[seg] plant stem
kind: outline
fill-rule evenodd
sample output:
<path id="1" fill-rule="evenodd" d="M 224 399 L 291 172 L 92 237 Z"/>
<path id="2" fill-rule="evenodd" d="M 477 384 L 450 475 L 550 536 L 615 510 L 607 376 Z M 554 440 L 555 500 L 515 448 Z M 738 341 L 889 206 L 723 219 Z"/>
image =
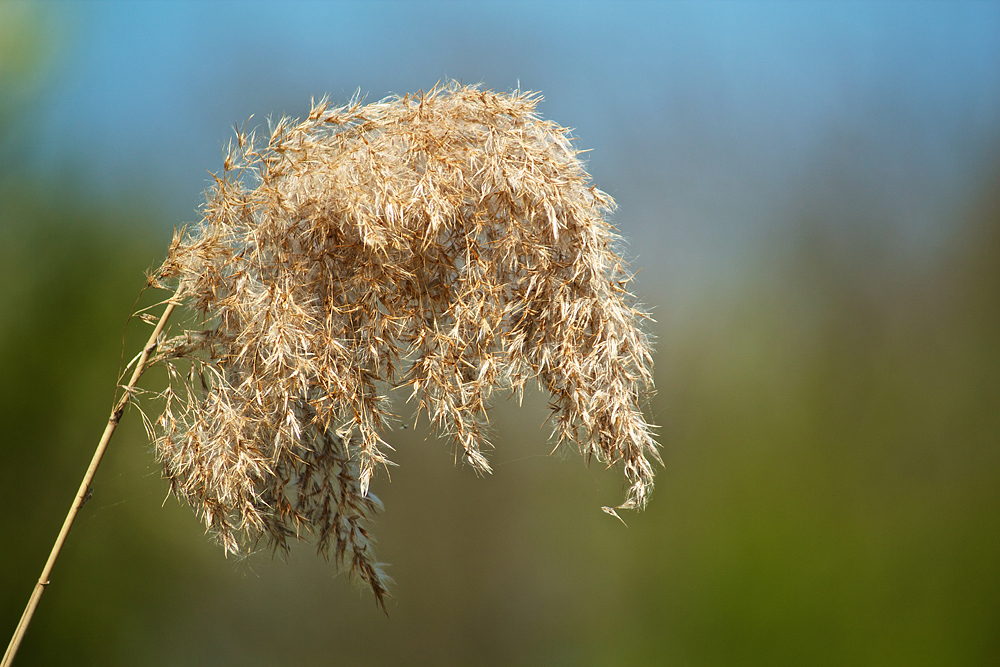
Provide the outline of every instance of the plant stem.
<path id="1" fill-rule="evenodd" d="M 124 392 L 114 407 L 103 434 L 45 565 L 1 662 L 0 667 L 9 667 L 12 663 L 43 592 L 49 583 L 49 577 L 64 542 L 79 510 L 88 498 L 90 485 L 111 438 L 115 431 L 130 397 L 132 389 L 144 371 L 150 356 L 157 347 L 157 341 L 176 304 L 171 301 L 166 307 L 144 347 L 129 381 L 123 388 Z"/>

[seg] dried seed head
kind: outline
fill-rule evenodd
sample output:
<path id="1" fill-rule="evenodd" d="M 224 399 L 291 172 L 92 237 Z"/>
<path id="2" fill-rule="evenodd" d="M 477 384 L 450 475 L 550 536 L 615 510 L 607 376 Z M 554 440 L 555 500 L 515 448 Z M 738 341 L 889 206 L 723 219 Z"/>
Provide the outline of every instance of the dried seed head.
<path id="1" fill-rule="evenodd" d="M 161 357 L 171 375 L 154 441 L 173 491 L 189 502 L 230 552 L 262 538 L 279 547 L 307 534 L 370 585 L 381 603 L 387 580 L 374 559 L 366 525 L 380 504 L 367 488 L 376 468 L 390 464 L 382 437 L 392 419 L 385 392 L 409 384 L 418 407 L 476 470 L 487 472 L 485 416 L 493 389 L 519 392 L 534 379 L 550 394 L 557 441 L 575 443 L 587 458 L 622 465 L 629 489 L 621 508 L 642 508 L 654 483 L 650 459 L 660 459 L 639 405 L 652 389 L 650 343 L 639 322 L 649 317 L 634 305 L 622 259 L 614 252 L 615 232 L 604 216 L 615 204 L 592 185 L 565 129 L 537 117 L 538 96 L 521 92 L 505 95 L 452 84 L 416 95 L 336 108 L 321 100 L 303 122 L 276 122 L 265 147 L 257 149 L 254 136 L 241 131 L 207 200 L 200 225 L 176 238 L 159 273 L 160 285 L 174 287 L 196 315 L 192 325 L 165 343 Z"/>

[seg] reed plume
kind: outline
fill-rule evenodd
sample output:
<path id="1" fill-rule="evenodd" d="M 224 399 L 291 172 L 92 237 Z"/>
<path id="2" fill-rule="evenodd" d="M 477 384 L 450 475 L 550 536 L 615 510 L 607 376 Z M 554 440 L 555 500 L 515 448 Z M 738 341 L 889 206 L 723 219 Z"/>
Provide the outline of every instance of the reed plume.
<path id="1" fill-rule="evenodd" d="M 175 291 L 147 342 L 134 361 L 76 496 L 0 665 L 7 667 L 14 659 L 76 514 L 89 497 L 91 482 L 127 405 L 144 394 L 135 384 L 150 364 L 162 364 L 169 374 L 158 419 L 145 421 L 172 492 L 190 504 L 227 552 L 238 553 L 262 542 L 287 551 L 290 539 L 310 539 L 367 584 L 384 610 L 389 580 L 374 557 L 368 525 L 381 504 L 368 488 L 376 469 L 391 465 L 383 436 L 394 419 L 387 393 L 408 386 L 417 408 L 477 472 L 488 473 L 487 411 L 494 389 L 520 395 L 531 380 L 549 393 L 556 444 L 574 443 L 587 459 L 623 467 L 628 489 L 622 505 L 607 510 L 644 508 L 654 483 L 650 460 L 661 461 L 640 405 L 652 389 L 650 340 L 640 325 L 647 317 L 626 289 L 631 277 L 614 248 L 617 238 L 607 218 L 615 202 L 591 184 L 566 129 L 539 118 L 535 93 L 498 94 L 452 83 L 424 94 L 332 108 L 324 98 L 301 123 L 280 119 L 260 149 L 253 133 L 238 131 L 196 226 L 176 233 L 166 259 L 150 284 Z M 167 321 L 178 306 L 186 306 L 187 320 L 168 328 Z"/>
<path id="2" fill-rule="evenodd" d="M 174 292 L 159 320 L 137 356 L 44 568 L 0 664 L 11 665 L 76 515 L 89 496 L 91 482 L 127 405 L 145 394 L 135 384 L 152 363 L 164 366 L 170 382 L 157 395 L 163 410 L 155 422 L 142 413 L 173 493 L 189 503 L 228 553 L 241 553 L 261 542 L 287 551 L 291 539 L 310 539 L 368 585 L 384 610 L 389 580 L 374 556 L 368 525 L 382 504 L 368 489 L 377 468 L 391 465 L 383 437 L 394 419 L 387 393 L 408 386 L 417 408 L 477 472 L 488 473 L 487 412 L 494 389 L 520 395 L 531 380 L 549 393 L 556 444 L 574 443 L 585 457 L 624 468 L 627 496 L 615 510 L 644 508 L 653 485 L 652 460 L 661 461 L 640 407 L 652 388 L 650 340 L 640 325 L 647 317 L 626 288 L 632 277 L 613 247 L 618 239 L 606 217 L 615 207 L 612 198 L 592 185 L 566 129 L 539 118 L 535 93 L 497 94 L 453 83 L 417 95 L 333 108 L 324 98 L 301 123 L 280 119 L 260 148 L 254 134 L 239 130 L 205 203 L 199 225 L 175 233 L 167 258 L 149 282 Z M 167 326 L 178 305 L 188 319 Z"/>
<path id="3" fill-rule="evenodd" d="M 388 580 L 374 558 L 367 526 L 380 504 L 368 486 L 377 469 L 391 464 L 384 436 L 393 418 L 386 392 L 403 385 L 437 431 L 450 437 L 463 460 L 479 472 L 489 473 L 487 413 L 494 389 L 519 394 L 532 379 L 550 394 L 556 441 L 575 443 L 586 458 L 623 466 L 628 489 L 620 508 L 643 508 L 653 484 L 652 460 L 660 458 L 639 404 L 652 388 L 650 343 L 639 322 L 646 317 L 625 288 L 631 277 L 613 247 L 617 238 L 606 217 L 615 203 L 592 185 L 565 128 L 538 118 L 534 93 L 497 94 L 452 83 L 419 95 L 333 107 L 324 98 L 303 121 L 278 120 L 261 148 L 252 133 L 238 131 L 195 228 L 177 233 L 155 282 L 175 291 L 197 318 L 160 345 L 157 359 L 170 372 L 161 415 L 153 427 L 155 448 L 173 492 L 191 505 L 228 552 L 237 552 L 262 540 L 286 550 L 290 538 L 311 538 L 367 583 L 382 604 Z"/>

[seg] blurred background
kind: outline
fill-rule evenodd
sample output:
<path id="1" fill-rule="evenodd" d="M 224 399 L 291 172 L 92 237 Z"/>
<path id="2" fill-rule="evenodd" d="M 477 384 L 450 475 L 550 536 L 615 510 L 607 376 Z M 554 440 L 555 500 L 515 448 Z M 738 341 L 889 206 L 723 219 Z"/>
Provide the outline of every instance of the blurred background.
<path id="1" fill-rule="evenodd" d="M 373 529 L 394 580 L 394 599 L 384 616 L 369 595 L 304 546 L 283 561 L 266 553 L 226 560 L 188 508 L 167 497 L 138 414 L 128 413 L 96 478 L 93 499 L 82 509 L 18 657 L 17 665 L 1000 665 L 1000 5 L 995 3 L 0 3 L 0 635 L 10 637 L 103 428 L 114 392 L 126 323 L 147 271 L 162 262 L 174 226 L 193 220 L 235 123 L 304 115 L 312 98 L 329 93 L 337 103 L 359 91 L 369 100 L 430 88 L 440 79 L 482 84 L 498 92 L 520 87 L 545 94 L 541 114 L 575 130 L 597 185 L 613 194 L 636 289 L 656 317 L 658 391 L 647 412 L 659 426 L 665 463 L 647 511 L 627 515 L 625 527 L 598 509 L 622 498 L 621 471 L 587 466 L 575 455 L 549 456 L 543 396 L 531 396 L 520 409 L 500 400 L 495 422 L 494 476 L 482 479 L 455 463 L 448 444 L 418 429 L 391 433 L 397 450 L 391 485 L 383 475 L 374 486 L 387 507 Z M 124 335 L 126 358 L 139 351 L 145 328 L 133 323 Z"/>

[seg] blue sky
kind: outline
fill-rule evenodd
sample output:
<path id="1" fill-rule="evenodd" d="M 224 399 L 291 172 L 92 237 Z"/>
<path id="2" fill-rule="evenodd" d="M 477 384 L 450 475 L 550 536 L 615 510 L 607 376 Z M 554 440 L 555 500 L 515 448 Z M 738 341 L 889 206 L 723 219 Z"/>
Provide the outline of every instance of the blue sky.
<path id="1" fill-rule="evenodd" d="M 310 97 L 326 94 L 343 101 L 359 88 L 371 100 L 424 88 L 450 76 L 501 91 L 518 86 L 544 92 L 543 115 L 575 129 L 597 183 L 619 200 L 618 222 L 639 256 L 647 254 L 681 267 L 755 241 L 794 205 L 788 198 L 807 179 L 841 168 L 871 184 L 916 237 L 934 236 L 996 152 L 1000 130 L 1000 3 L 512 2 L 328 2 L 215 2 L 94 2 L 37 4 L 54 27 L 57 46 L 38 113 L 35 169 L 70 169 L 83 164 L 94 186 L 116 193 L 140 188 L 163 205 L 169 225 L 193 219 L 210 171 L 219 169 L 221 149 L 236 122 L 306 112 Z M 844 153 L 849 167 L 828 164 L 837 152 Z"/>

